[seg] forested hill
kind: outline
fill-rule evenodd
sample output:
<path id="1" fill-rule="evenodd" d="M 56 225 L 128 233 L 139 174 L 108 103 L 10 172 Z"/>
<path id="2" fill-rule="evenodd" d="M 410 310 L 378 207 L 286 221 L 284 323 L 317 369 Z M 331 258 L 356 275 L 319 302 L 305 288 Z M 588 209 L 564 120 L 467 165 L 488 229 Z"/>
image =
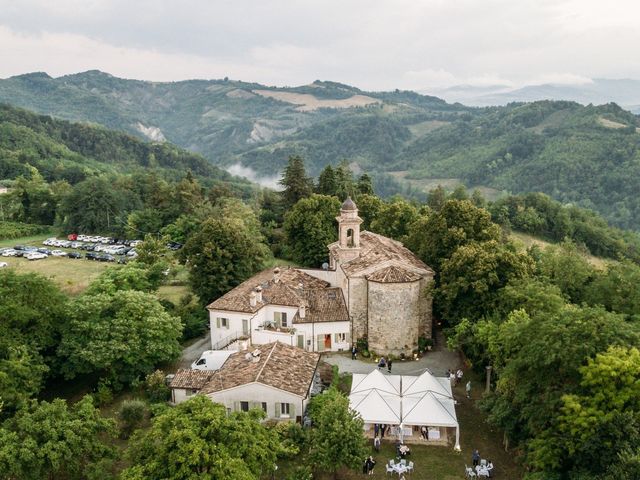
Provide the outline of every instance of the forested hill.
<path id="1" fill-rule="evenodd" d="M 231 183 L 250 188 L 249 182 L 233 176 L 212 164 L 203 157 L 167 143 L 149 143 L 125 133 L 107 129 L 102 126 L 58 120 L 6 105 L 0 105 L 0 179 L 10 180 L 22 175 L 28 175 L 29 166 L 36 167 L 47 181 L 66 180 L 72 184 L 80 182 L 88 176 L 101 173 L 124 173 L 142 169 L 154 169 L 171 179 L 182 177 L 189 171 L 206 181 Z"/>
<path id="2" fill-rule="evenodd" d="M 541 191 L 561 201 L 597 210 L 616 226 L 640 230 L 640 200 L 635 193 L 640 171 L 639 118 L 613 104 L 586 107 L 573 102 L 547 101 L 475 109 L 410 92 L 366 92 L 344 84 L 318 81 L 302 87 L 278 88 L 231 80 L 196 80 L 161 83 L 120 79 L 98 71 L 92 71 L 53 79 L 41 72 L 0 80 L 0 101 L 72 120 L 92 121 L 142 137 L 168 141 L 202 154 L 214 164 L 225 167 L 240 164 L 266 176 L 277 174 L 292 153 L 302 155 L 311 174 L 317 175 L 324 166 L 345 159 L 382 179 L 388 174 L 418 188 L 429 188 L 441 183 L 460 181 L 472 188 L 481 186 L 515 193 Z"/>

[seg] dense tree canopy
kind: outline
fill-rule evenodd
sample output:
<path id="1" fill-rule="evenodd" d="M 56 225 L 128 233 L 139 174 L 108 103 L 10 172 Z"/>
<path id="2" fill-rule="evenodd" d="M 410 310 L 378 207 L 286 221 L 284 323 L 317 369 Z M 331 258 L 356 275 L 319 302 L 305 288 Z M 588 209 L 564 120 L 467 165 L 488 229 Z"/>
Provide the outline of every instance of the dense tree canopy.
<path id="1" fill-rule="evenodd" d="M 321 394 L 313 398 L 309 411 L 313 424 L 310 441 L 310 458 L 315 468 L 327 472 L 334 473 L 344 467 L 354 470 L 359 469 L 367 453 L 366 442 L 363 433 L 363 419 L 349 408 L 349 399 L 333 387 Z"/>
<path id="2" fill-rule="evenodd" d="M 63 399 L 56 399 L 50 403 L 45 401 L 39 402 L 34 401 L 17 412 L 15 416 L 0 428 L 0 479 L 5 480 L 21 479 L 26 480 L 39 480 L 46 478 L 84 479 L 97 469 L 103 476 L 109 472 L 100 472 L 104 467 L 104 460 L 114 456 L 115 451 L 109 444 L 114 435 L 115 427 L 113 420 L 104 418 L 94 406 L 90 397 L 85 397 L 70 408 Z"/>
<path id="3" fill-rule="evenodd" d="M 145 480 L 151 478 L 161 478 L 169 480 L 178 480 L 195 478 L 207 480 L 257 480 L 273 471 L 278 456 L 284 449 L 277 434 L 260 422 L 264 414 L 260 411 L 238 412 L 228 415 L 224 406 L 213 402 L 205 396 L 197 396 L 192 399 L 162 413 L 155 418 L 149 430 L 137 432 L 132 440 L 129 455 L 133 465 L 125 470 L 122 475 L 123 480 Z"/>
<path id="4" fill-rule="evenodd" d="M 335 197 L 314 194 L 310 197 L 302 200 L 295 204 L 293 208 L 285 214 L 284 229 L 287 235 L 288 243 L 291 250 L 291 257 L 300 264 L 316 268 L 328 259 L 327 245 L 336 241 L 337 237 L 337 224 L 335 219 L 340 209 L 340 201 Z"/>
<path id="5" fill-rule="evenodd" d="M 227 218 L 209 218 L 200 225 L 198 232 L 190 237 L 183 249 L 182 255 L 186 259 L 189 270 L 189 279 L 192 289 L 199 297 L 201 304 L 208 304 L 260 270 L 269 254 L 268 247 L 263 243 L 261 235 L 251 231 L 243 220 L 235 217 Z"/>
<path id="6" fill-rule="evenodd" d="M 62 367 L 67 378 L 89 373 L 113 382 L 117 385 L 130 382 L 140 376 L 149 373 L 161 362 L 173 360 L 180 354 L 179 342 L 182 327 L 179 319 L 171 316 L 166 312 L 155 296 L 148 293 L 132 290 L 119 290 L 112 293 L 103 293 L 92 295 L 84 295 L 74 300 L 70 307 L 70 319 L 59 349 L 59 354 L 66 359 Z"/>

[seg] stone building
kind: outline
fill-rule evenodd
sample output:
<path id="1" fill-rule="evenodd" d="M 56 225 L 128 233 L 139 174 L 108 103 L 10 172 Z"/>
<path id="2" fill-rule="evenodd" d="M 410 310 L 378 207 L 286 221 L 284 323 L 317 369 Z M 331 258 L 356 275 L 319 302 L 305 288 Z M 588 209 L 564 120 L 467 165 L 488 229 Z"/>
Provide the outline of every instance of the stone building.
<path id="1" fill-rule="evenodd" d="M 399 242 L 368 231 L 360 231 L 361 220 L 356 204 L 348 197 L 336 218 L 339 232 L 338 241 L 328 245 L 330 263 L 325 269 L 278 269 L 262 272 L 248 280 L 209 305 L 213 349 L 220 348 L 221 339 L 231 339 L 241 334 L 250 337 L 253 344 L 262 344 L 278 340 L 313 351 L 345 350 L 359 338 L 367 336 L 370 350 L 382 354 L 410 354 L 417 346 L 419 336 L 431 337 L 432 331 L 431 299 L 426 293 L 426 288 L 433 279 L 434 271 Z M 293 319 L 289 323 L 282 324 L 282 318 Z"/>

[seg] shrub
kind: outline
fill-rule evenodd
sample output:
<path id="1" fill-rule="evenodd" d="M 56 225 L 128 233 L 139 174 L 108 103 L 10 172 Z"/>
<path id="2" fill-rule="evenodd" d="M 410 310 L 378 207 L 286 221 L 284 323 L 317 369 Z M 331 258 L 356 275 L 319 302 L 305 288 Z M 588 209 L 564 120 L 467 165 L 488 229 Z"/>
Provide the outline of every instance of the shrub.
<path id="1" fill-rule="evenodd" d="M 119 416 L 121 423 L 121 430 L 124 438 L 127 438 L 143 421 L 147 412 L 147 406 L 144 401 L 137 399 L 125 400 L 122 404 L 119 414 Z"/>
<path id="2" fill-rule="evenodd" d="M 168 401 L 170 397 L 170 390 L 165 381 L 165 374 L 161 370 L 157 370 L 149 374 L 145 377 L 145 390 L 147 397 L 151 403 L 159 403 Z"/>
<path id="3" fill-rule="evenodd" d="M 113 392 L 110 383 L 104 381 L 100 381 L 93 396 L 94 396 L 96 402 L 99 406 L 103 406 L 109 404 L 113 399 Z"/>
<path id="4" fill-rule="evenodd" d="M 22 223 L 16 222 L 0 221 L 0 240 L 11 239 L 41 234 L 49 232 L 52 226 Z"/>

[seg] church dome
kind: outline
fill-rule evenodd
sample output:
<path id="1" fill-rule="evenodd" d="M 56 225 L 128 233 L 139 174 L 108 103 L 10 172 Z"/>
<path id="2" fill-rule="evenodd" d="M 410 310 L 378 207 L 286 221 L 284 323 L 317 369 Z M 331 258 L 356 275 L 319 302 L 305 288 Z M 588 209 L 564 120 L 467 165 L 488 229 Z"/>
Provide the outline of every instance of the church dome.
<path id="1" fill-rule="evenodd" d="M 349 195 L 346 200 L 342 203 L 341 210 L 346 211 L 353 211 L 357 210 L 357 206 L 356 205 L 353 201 Z"/>

